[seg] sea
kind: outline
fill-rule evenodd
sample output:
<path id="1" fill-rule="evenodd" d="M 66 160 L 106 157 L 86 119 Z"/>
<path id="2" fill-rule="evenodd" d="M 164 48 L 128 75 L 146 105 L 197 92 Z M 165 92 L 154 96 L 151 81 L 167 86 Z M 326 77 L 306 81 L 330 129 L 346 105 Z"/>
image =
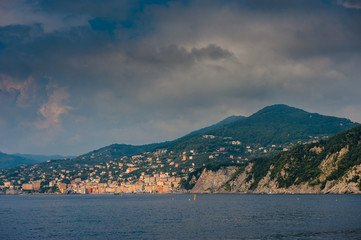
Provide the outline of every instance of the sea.
<path id="1" fill-rule="evenodd" d="M 87 239 L 195 239 L 361 239 L 361 195 L 260 195 L 226 194 L 175 194 L 157 195 L 135 194 L 118 195 L 0 195 L 0 240 L 49 239 Z"/>

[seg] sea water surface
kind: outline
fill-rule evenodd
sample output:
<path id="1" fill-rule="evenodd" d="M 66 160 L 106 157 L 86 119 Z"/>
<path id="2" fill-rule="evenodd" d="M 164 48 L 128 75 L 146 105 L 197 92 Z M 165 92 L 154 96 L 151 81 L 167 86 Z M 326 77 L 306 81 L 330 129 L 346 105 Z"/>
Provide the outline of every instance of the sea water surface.
<path id="1" fill-rule="evenodd" d="M 4 240 L 19 239 L 145 239 L 361 239 L 361 195 L 233 195 L 229 194 L 201 195 L 196 196 L 195 202 L 192 195 L 184 194 L 174 194 L 172 195 L 34 195 L 0 196 L 0 239 Z"/>

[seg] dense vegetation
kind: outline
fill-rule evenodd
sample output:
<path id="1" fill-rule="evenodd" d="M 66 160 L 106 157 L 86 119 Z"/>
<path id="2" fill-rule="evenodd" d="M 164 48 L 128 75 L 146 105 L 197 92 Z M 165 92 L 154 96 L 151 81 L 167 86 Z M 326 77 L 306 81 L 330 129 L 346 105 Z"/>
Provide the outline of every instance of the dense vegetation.
<path id="1" fill-rule="evenodd" d="M 0 152 L 0 172 L 2 169 L 6 169 L 18 166 L 25 164 L 32 164 L 37 163 L 37 161 L 19 156 L 5 154 L 5 153 Z"/>
<path id="2" fill-rule="evenodd" d="M 349 169 L 355 165 L 361 164 L 361 127 L 360 125 L 349 131 L 339 134 L 332 139 L 333 141 L 328 143 L 326 147 L 334 151 L 341 148 L 348 146 L 349 150 L 341 159 L 338 164 L 338 168 L 334 171 L 328 176 L 327 180 L 333 180 L 338 179 L 344 175 Z"/>
<path id="3" fill-rule="evenodd" d="M 120 158 L 124 156 L 137 155 L 147 151 L 159 145 L 160 144 L 154 143 L 156 144 L 140 145 L 115 144 L 105 147 L 99 149 L 80 156 L 71 160 L 70 164 L 72 164 L 76 163 L 81 165 L 84 164 L 95 164 L 104 162 L 115 159 L 116 158 Z"/>
<path id="4" fill-rule="evenodd" d="M 227 138 L 243 142 L 242 147 L 249 145 L 266 147 L 272 145 L 279 145 L 283 146 L 291 143 L 304 142 L 325 137 L 331 136 L 341 131 L 349 129 L 357 125 L 348 119 L 319 115 L 321 114 L 311 113 L 295 108 L 284 105 L 274 105 L 265 108 L 247 118 L 241 119 L 203 133 L 189 136 L 164 144 L 160 146 L 177 151 L 181 151 L 191 149 L 195 149 L 200 152 L 203 151 L 212 151 L 223 144 L 223 139 Z M 205 134 L 215 136 L 215 138 L 205 140 L 201 137 Z"/>
<path id="5" fill-rule="evenodd" d="M 293 185 L 298 185 L 302 183 L 308 183 L 311 185 L 320 185 L 322 189 L 325 185 L 326 181 L 337 180 L 344 176 L 346 172 L 355 166 L 361 164 L 361 125 L 358 125 L 353 128 L 339 133 L 327 140 L 321 140 L 313 143 L 305 144 L 297 144 L 288 151 L 281 152 L 272 156 L 255 158 L 251 160 L 253 166 L 247 177 L 244 181 L 251 182 L 249 190 L 256 189 L 261 179 L 265 177 L 270 169 L 270 179 L 276 179 L 279 188 L 287 188 Z M 216 171 L 220 168 L 226 166 L 221 164 L 210 164 L 195 170 L 187 176 L 189 177 L 182 182 L 182 186 L 186 189 L 192 189 L 196 181 L 200 176 L 204 169 Z M 249 163 L 243 162 L 238 167 L 236 171 L 227 182 L 223 184 L 224 190 L 231 191 L 231 185 L 229 184 L 245 171 L 245 166 Z M 333 170 L 327 175 L 325 180 L 321 182 L 319 178 L 322 173 L 320 165 L 325 159 L 329 159 Z M 359 188 L 361 189 L 360 175 L 354 175 L 349 181 L 358 183 Z M 343 155 L 339 155 L 342 149 L 347 149 Z"/>
<path id="6" fill-rule="evenodd" d="M 255 142 L 261 145 L 278 144 L 283 144 L 289 142 L 306 141 L 310 139 L 310 136 L 331 136 L 341 131 L 349 129 L 355 126 L 356 124 L 347 119 L 325 116 L 313 113 L 309 113 L 305 111 L 284 105 L 273 105 L 265 108 L 247 118 L 208 132 L 208 134 L 228 136 L 239 139 L 243 142 L 247 143 L 251 143 Z"/>
<path id="7" fill-rule="evenodd" d="M 321 183 L 313 181 L 320 176 L 321 172 L 319 166 L 322 161 L 328 157 L 339 152 L 342 148 L 348 148 L 349 151 L 337 162 L 337 166 L 334 171 L 332 171 L 325 181 L 330 180 L 335 180 L 340 178 L 352 167 L 361 163 L 361 125 L 358 125 L 350 130 L 339 133 L 326 141 L 320 141 L 316 143 L 306 144 L 299 144 L 293 147 L 290 151 L 282 152 L 272 157 L 266 158 L 258 158 L 253 160 L 254 164 L 251 174 L 254 176 L 255 181 L 252 187 L 255 188 L 260 180 L 266 175 L 271 165 L 273 166 L 271 173 L 271 179 L 276 178 L 279 185 L 279 187 L 289 187 L 292 185 L 297 185 L 301 183 L 308 182 L 311 184 L 319 184 Z M 316 148 L 323 150 L 320 152 L 313 151 Z M 283 176 L 280 172 L 284 171 Z"/>
<path id="8" fill-rule="evenodd" d="M 336 179 L 343 175 L 355 162 L 359 162 L 360 148 L 353 146 L 359 141 L 357 133 L 350 132 L 339 134 L 326 141 L 320 139 L 325 139 L 339 131 L 350 128 L 357 124 L 345 119 L 324 116 L 308 113 L 302 110 L 282 105 L 274 105 L 263 109 L 247 118 L 241 119 L 237 117 L 226 120 L 220 123 L 214 128 L 187 135 L 179 139 L 169 142 L 137 146 L 121 144 L 115 144 L 91 152 L 72 159 L 53 160 L 29 166 L 21 166 L 0 172 L 0 180 L 4 182 L 9 181 L 16 185 L 39 180 L 45 182 L 50 179 L 67 183 L 72 179 L 79 178 L 83 181 L 89 179 L 100 179 L 101 183 L 113 180 L 119 181 L 134 182 L 143 174 L 167 173 L 175 177 L 183 177 L 188 175 L 188 179 L 184 180 L 181 185 L 186 189 L 191 189 L 202 172 L 204 168 L 215 171 L 222 166 L 233 165 L 239 165 L 239 169 L 232 178 L 235 178 L 244 171 L 244 166 L 251 160 L 254 164 L 252 170 L 248 175 L 247 182 L 252 181 L 251 189 L 256 188 L 258 183 L 267 173 L 271 165 L 273 166 L 271 177 L 276 178 L 280 186 L 286 187 L 304 182 L 308 182 L 312 184 L 322 184 L 313 181 L 320 175 L 319 163 L 327 156 L 350 144 L 350 152 L 338 163 L 339 167 L 329 176 L 328 180 Z M 315 147 L 324 149 L 320 154 L 309 150 Z M 281 149 L 285 151 L 272 157 L 274 153 L 279 153 Z M 305 146 L 304 142 L 314 142 Z M 293 146 L 292 151 L 286 151 Z M 357 126 L 353 131 L 358 130 Z M 285 174 L 281 174 L 284 169 Z"/>

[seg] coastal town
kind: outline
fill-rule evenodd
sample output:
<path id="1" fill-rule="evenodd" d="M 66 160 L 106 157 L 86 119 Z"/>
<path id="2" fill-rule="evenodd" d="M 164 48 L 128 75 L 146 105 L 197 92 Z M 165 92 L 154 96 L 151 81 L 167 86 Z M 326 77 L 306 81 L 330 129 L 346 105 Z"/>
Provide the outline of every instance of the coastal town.
<path id="1" fill-rule="evenodd" d="M 162 173 L 160 174 L 156 174 L 152 176 L 146 175 L 142 175 L 136 183 L 119 183 L 116 181 L 112 181 L 105 183 L 101 183 L 100 179 L 86 180 L 82 181 L 80 177 L 73 180 L 68 184 L 61 181 L 50 181 L 48 185 L 42 185 L 43 181 L 40 180 L 22 184 L 20 189 L 10 182 L 6 182 L 0 188 L 7 189 L 7 194 L 32 193 L 42 193 L 41 189 L 54 189 L 54 191 L 50 191 L 47 193 L 72 194 L 108 194 L 131 193 L 170 193 L 177 192 L 181 178 L 177 177 L 170 177 L 166 174 Z"/>
<path id="2" fill-rule="evenodd" d="M 255 156 L 266 155 L 278 151 L 286 151 L 294 144 L 284 145 L 269 145 L 265 146 L 255 145 L 244 145 L 241 141 L 227 137 L 219 137 L 211 135 L 202 135 L 199 142 L 205 145 L 215 147 L 202 150 L 203 145 L 188 145 L 188 148 L 172 149 L 160 148 L 139 154 L 124 156 L 120 153 L 118 145 L 112 145 L 72 159 L 50 160 L 38 164 L 21 166 L 11 169 L 0 171 L 0 194 L 109 194 L 132 193 L 172 193 L 181 191 L 181 181 L 186 179 L 190 173 L 210 163 L 235 165 L 243 163 Z M 318 141 L 317 137 L 311 140 Z M 189 146 L 195 147 L 189 150 Z"/>
<path id="3" fill-rule="evenodd" d="M 50 160 L 42 164 L 37 164 L 30 166 L 22 166 L 13 172 L 13 175 L 8 182 L 9 177 L 5 175 L 0 175 L 1 182 L 0 187 L 0 192 L 4 194 L 34 194 L 38 193 L 59 194 L 108 194 L 131 193 L 169 193 L 178 191 L 179 183 L 182 178 L 178 172 L 158 171 L 158 168 L 166 169 L 165 165 L 159 156 L 167 151 L 161 150 L 152 154 L 148 152 L 141 155 L 136 155 L 128 157 L 123 157 L 102 163 L 98 163 L 93 165 L 87 164 L 82 165 L 77 163 L 72 164 L 71 160 Z M 174 164 L 174 162 L 169 162 L 167 166 L 178 168 L 180 164 Z M 145 155 L 155 155 L 155 161 L 150 157 L 145 157 Z M 187 171 L 192 171 L 192 169 L 182 170 L 184 176 Z M 91 154 L 89 158 L 95 158 L 96 154 Z"/>

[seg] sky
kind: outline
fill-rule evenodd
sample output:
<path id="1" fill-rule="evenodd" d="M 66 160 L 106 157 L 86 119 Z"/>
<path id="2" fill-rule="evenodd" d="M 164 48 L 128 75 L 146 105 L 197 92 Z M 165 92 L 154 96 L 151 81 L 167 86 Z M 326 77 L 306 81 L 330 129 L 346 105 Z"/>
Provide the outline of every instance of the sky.
<path id="1" fill-rule="evenodd" d="M 12 153 L 79 155 L 114 143 L 143 144 L 172 140 L 200 128 L 216 123 L 231 115 L 249 116 L 267 105 L 283 104 L 326 115 L 348 118 L 361 123 L 361 0 L 239 0 L 203 0 L 165 1 L 111 0 L 107 1 L 85 0 L 0 0 L 0 152 Z"/>

